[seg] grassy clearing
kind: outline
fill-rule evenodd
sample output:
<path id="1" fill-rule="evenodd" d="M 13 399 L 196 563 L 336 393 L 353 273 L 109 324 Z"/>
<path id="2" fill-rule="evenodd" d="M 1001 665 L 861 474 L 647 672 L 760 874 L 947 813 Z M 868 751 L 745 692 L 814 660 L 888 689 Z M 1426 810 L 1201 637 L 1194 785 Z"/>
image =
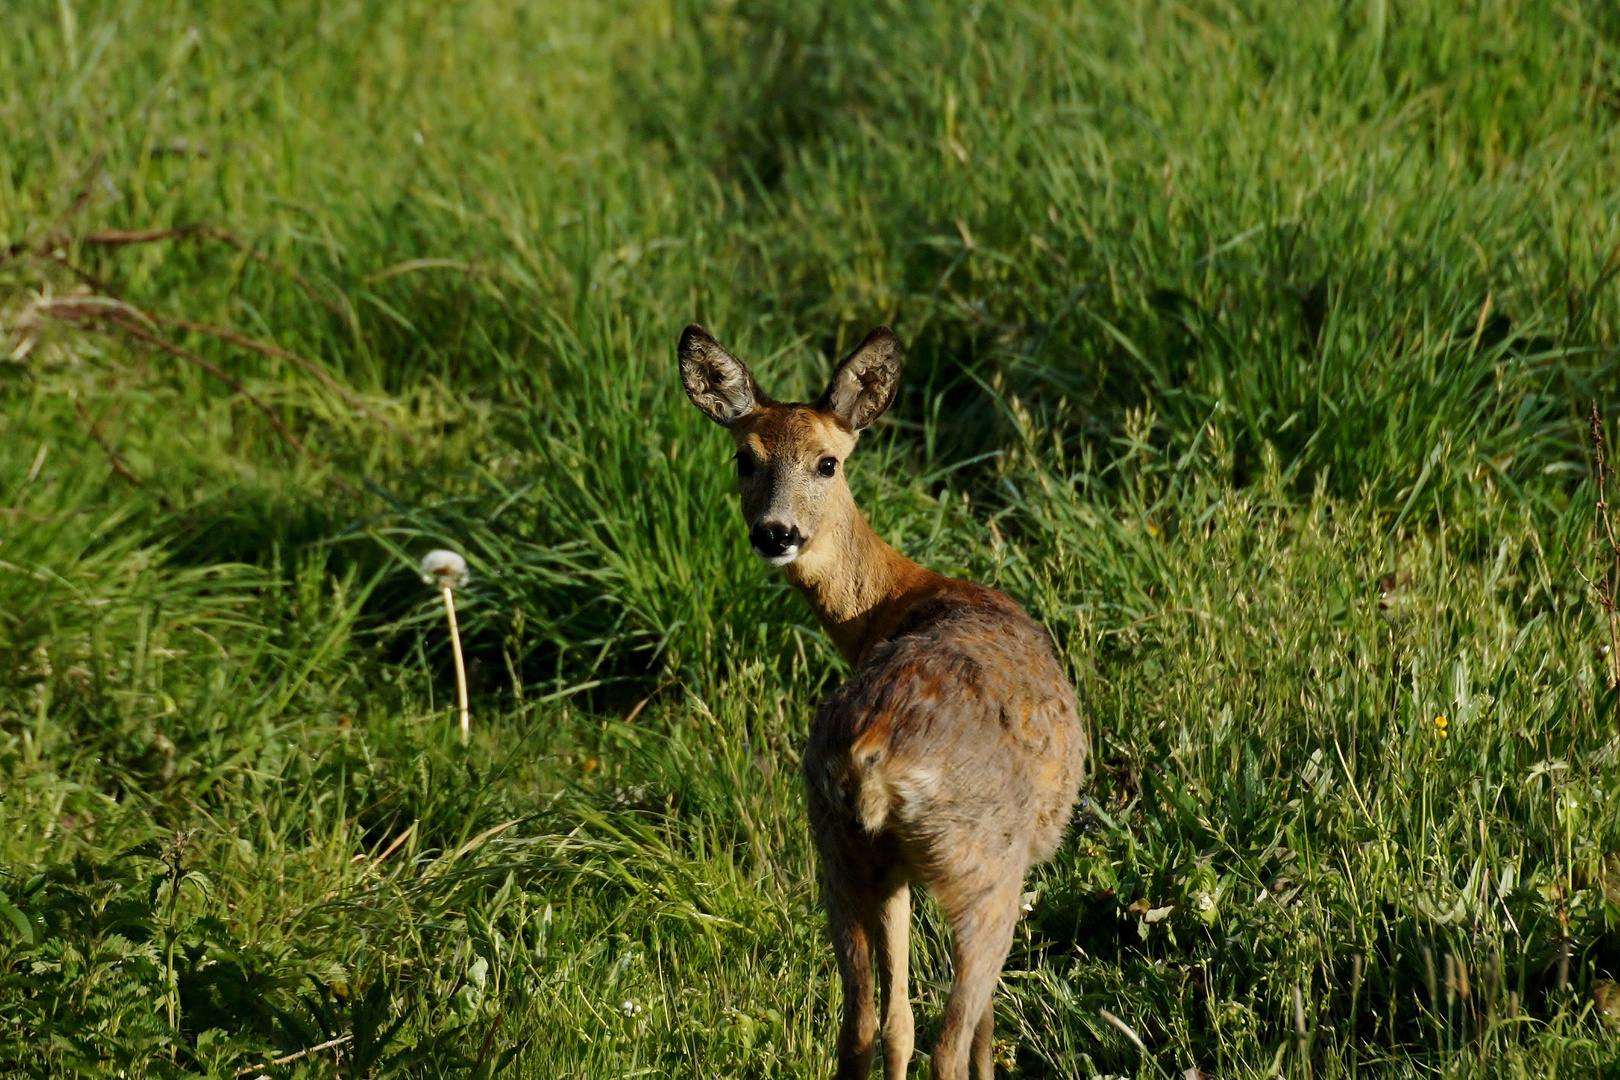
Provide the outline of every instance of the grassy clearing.
<path id="1" fill-rule="evenodd" d="M 27 1076 L 225 1076 L 344 1037 L 346 1042 L 250 1076 L 821 1076 L 837 1009 L 797 776 L 797 746 L 839 663 L 796 598 L 745 553 L 719 435 L 681 399 L 670 364 L 678 327 L 698 317 L 747 357 L 773 392 L 807 394 L 871 323 L 890 321 L 909 345 L 902 402 L 854 461 L 856 489 L 881 532 L 927 564 L 1001 584 L 1053 629 L 1090 711 L 1102 765 L 1059 858 L 1036 874 L 997 1017 L 1011 1076 L 1609 1076 L 1620 1009 L 1620 749 L 1604 619 L 1581 575 L 1600 575 L 1585 410 L 1618 408 L 1620 22 L 1605 3 L 1011 3 L 494 3 L 20 2 L 0 42 L 0 1069 Z M 465 552 L 474 745 L 458 747 L 442 611 L 410 565 L 436 545 Z M 929 1045 L 949 974 L 943 926 L 926 906 L 915 947 L 921 1045 Z M 1100 1018 L 1105 1008 L 1139 1033 L 1145 1054 Z"/>

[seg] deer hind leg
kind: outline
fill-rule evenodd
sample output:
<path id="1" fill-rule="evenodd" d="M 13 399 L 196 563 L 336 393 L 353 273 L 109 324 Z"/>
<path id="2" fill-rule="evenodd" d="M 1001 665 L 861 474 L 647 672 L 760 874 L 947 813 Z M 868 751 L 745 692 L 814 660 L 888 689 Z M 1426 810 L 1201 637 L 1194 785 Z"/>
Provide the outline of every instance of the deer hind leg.
<path id="1" fill-rule="evenodd" d="M 882 1050 L 885 1080 L 904 1080 L 914 1048 L 914 1020 L 908 994 L 909 968 L 910 890 L 907 882 L 902 879 L 893 885 L 880 903 L 878 943 L 879 971 L 883 1007 L 882 1026 Z"/>
<path id="2" fill-rule="evenodd" d="M 843 1011 L 837 1046 L 836 1080 L 868 1080 L 875 1047 L 876 1017 L 872 999 L 873 984 L 871 946 L 878 931 L 875 898 L 846 890 L 830 891 L 827 902 L 830 926 L 843 989 Z"/>
<path id="3" fill-rule="evenodd" d="M 993 1032 L 992 996 L 1012 941 L 1017 914 L 1021 875 L 1010 875 L 1012 885 L 1003 882 L 960 903 L 948 905 L 955 943 L 955 981 L 946 1005 L 941 1035 L 933 1055 L 933 1074 L 936 1080 L 967 1080 L 970 1048 L 983 1041 L 980 1077 L 988 1075 L 981 1070 L 989 1061 L 990 1036 Z M 989 1030 L 985 1030 L 987 1016 L 991 1016 Z"/>
<path id="4" fill-rule="evenodd" d="M 972 1075 L 977 1080 L 993 1080 L 994 1074 L 993 1050 L 994 1046 L 994 993 L 986 1004 L 973 1036 L 971 1050 Z"/>

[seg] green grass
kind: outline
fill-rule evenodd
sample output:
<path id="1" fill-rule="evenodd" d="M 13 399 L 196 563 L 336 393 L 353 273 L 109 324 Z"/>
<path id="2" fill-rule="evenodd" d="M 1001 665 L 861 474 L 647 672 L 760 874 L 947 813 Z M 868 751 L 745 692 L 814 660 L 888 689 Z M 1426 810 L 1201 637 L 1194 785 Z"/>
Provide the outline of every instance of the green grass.
<path id="1" fill-rule="evenodd" d="M 851 480 L 881 533 L 930 566 L 1003 586 L 1053 630 L 1093 724 L 1099 769 L 1058 858 L 1039 870 L 998 1001 L 1002 1069 L 1016 1077 L 1619 1076 L 1620 808 L 1620 732 L 1602 609 L 1583 577 L 1602 577 L 1587 409 L 1620 410 L 1620 20 L 1606 3 L 1193 0 L 951 5 L 930 0 L 540 3 L 15 0 L 0 38 L 0 1073 L 27 1076 L 825 1076 L 838 1006 L 796 765 L 811 714 L 843 668 L 798 598 L 747 554 L 721 435 L 682 399 L 672 368 L 675 335 L 697 318 L 750 361 L 773 394 L 808 394 L 873 323 L 891 322 L 909 350 L 901 401 L 854 459 Z M 435 546 L 463 551 L 474 743 L 458 745 L 443 611 L 411 566 Z M 931 1045 L 950 975 L 945 927 L 925 903 L 914 944 L 920 1046 Z M 343 1035 L 350 1041 L 279 1066 L 253 1067 Z M 1100 1015 L 1129 1023 L 1145 1055 Z"/>

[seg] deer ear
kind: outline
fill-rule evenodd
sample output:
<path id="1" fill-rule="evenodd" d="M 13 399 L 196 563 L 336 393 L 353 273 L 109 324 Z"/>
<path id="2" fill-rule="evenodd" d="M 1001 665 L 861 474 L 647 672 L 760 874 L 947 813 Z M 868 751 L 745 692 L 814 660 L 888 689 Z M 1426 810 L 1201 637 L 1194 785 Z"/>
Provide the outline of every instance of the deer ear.
<path id="1" fill-rule="evenodd" d="M 889 327 L 878 327 L 872 331 L 857 349 L 838 366 L 819 406 L 831 412 L 856 432 L 870 425 L 892 405 L 897 392 L 902 362 L 899 344 Z"/>
<path id="2" fill-rule="evenodd" d="M 686 327 L 681 337 L 678 349 L 680 375 L 686 394 L 695 406 L 715 423 L 728 427 L 770 401 L 759 390 L 746 366 L 717 342 L 700 326 L 693 324 Z"/>

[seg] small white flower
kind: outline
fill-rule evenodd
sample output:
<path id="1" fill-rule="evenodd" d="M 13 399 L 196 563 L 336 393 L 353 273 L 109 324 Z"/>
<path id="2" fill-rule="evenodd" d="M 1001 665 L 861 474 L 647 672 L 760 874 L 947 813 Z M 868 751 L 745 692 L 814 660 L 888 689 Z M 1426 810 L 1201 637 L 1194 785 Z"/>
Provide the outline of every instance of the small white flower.
<path id="1" fill-rule="evenodd" d="M 442 549 L 436 549 L 425 554 L 420 563 L 420 571 L 423 583 L 441 588 L 457 589 L 466 585 L 469 578 L 466 560 L 458 553 Z"/>
<path id="2" fill-rule="evenodd" d="M 638 1015 L 643 1011 L 643 1007 L 637 1002 L 633 1000 L 627 999 L 621 1003 L 620 1007 L 625 1016 L 630 1017 L 634 1017 Z"/>
<path id="3" fill-rule="evenodd" d="M 1196 906 L 1199 911 L 1210 911 L 1215 905 L 1213 898 L 1207 893 L 1200 893 L 1196 900 Z"/>

